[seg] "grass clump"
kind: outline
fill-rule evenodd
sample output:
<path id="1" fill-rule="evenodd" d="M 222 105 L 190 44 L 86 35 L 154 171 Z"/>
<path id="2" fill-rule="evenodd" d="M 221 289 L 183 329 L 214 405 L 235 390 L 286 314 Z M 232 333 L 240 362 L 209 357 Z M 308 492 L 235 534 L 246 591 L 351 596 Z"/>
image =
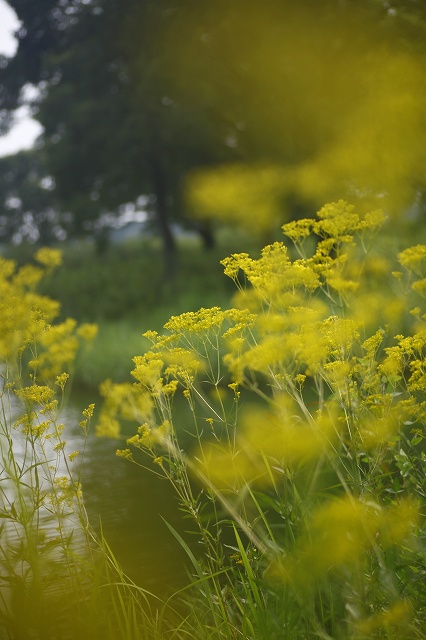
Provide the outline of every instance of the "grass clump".
<path id="1" fill-rule="evenodd" d="M 257 260 L 242 252 L 223 260 L 225 272 L 238 287 L 233 309 L 203 308 L 171 317 L 162 333 L 147 331 L 150 349 L 134 358 L 133 383 L 104 383 L 102 390 L 105 400 L 98 423 L 98 434 L 120 437 L 120 418 L 137 421 L 137 431 L 116 454 L 137 464 L 149 467 L 172 482 L 186 515 L 195 523 L 203 552 L 196 556 L 176 532 L 193 563 L 194 573 L 190 595 L 180 594 L 189 607 L 178 637 L 279 639 L 284 638 L 425 638 L 426 612 L 425 517 L 426 321 L 425 304 L 426 250 L 423 244 L 386 257 L 371 248 L 385 218 L 379 210 L 360 217 L 350 205 L 341 201 L 323 207 L 316 218 L 285 224 L 283 232 L 294 244 L 293 254 L 281 241 L 265 247 Z M 182 398 L 186 404 L 186 418 L 180 428 L 174 423 L 175 408 Z"/>

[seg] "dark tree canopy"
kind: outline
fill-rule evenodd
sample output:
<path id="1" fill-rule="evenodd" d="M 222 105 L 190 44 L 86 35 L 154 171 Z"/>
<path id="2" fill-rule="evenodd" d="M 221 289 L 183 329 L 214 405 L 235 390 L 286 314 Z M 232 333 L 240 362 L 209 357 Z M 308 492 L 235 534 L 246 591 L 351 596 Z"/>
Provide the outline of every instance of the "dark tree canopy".
<path id="1" fill-rule="evenodd" d="M 194 166 L 228 157 L 226 147 L 215 123 L 190 100 L 180 95 L 172 74 L 168 71 L 169 61 L 163 57 L 164 30 L 172 11 L 172 1 L 140 3 L 143 13 L 136 30 L 127 29 L 128 21 L 138 3 L 109 0 L 90 3 L 46 0 L 42 3 L 10 2 L 24 24 L 18 33 L 19 45 L 16 56 L 8 62 L 3 59 L 1 104 L 4 130 L 9 126 L 11 110 L 19 104 L 21 90 L 28 82 L 36 85 L 41 93 L 32 105 L 34 114 L 44 127 L 42 140 L 45 171 L 55 177 L 55 198 L 62 208 L 73 213 L 75 233 L 88 226 L 106 211 L 114 211 L 123 203 L 133 201 L 142 194 L 153 194 L 155 200 L 154 219 L 164 239 L 167 256 L 172 253 L 174 245 L 170 229 L 172 218 L 181 216 L 180 187 L 185 171 Z"/>

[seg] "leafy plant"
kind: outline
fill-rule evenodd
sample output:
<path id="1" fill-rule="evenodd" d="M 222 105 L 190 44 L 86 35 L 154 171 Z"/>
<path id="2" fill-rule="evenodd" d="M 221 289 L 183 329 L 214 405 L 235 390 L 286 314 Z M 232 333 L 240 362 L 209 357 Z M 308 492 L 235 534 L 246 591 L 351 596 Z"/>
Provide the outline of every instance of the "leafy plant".
<path id="1" fill-rule="evenodd" d="M 283 232 L 294 243 L 291 252 L 282 241 L 265 247 L 257 260 L 242 252 L 224 259 L 225 272 L 238 287 L 233 309 L 214 307 L 171 317 L 162 336 L 153 330 L 144 334 L 152 343 L 151 350 L 134 358 L 133 383 L 104 383 L 101 390 L 105 400 L 97 429 L 99 435 L 120 436 L 120 419 L 136 420 L 138 430 L 116 454 L 143 466 L 153 462 L 155 472 L 168 478 L 175 488 L 184 509 L 197 526 L 204 553 L 197 557 L 186 547 L 195 570 L 185 633 L 198 638 L 425 638 L 424 447 L 426 360 L 426 316 L 422 301 L 426 288 L 426 247 L 422 245 L 398 253 L 397 263 L 373 250 L 373 241 L 385 219 L 379 210 L 360 217 L 350 205 L 342 201 L 324 206 L 316 217 L 284 224 Z M 181 428 L 174 424 L 174 406 L 186 401 L 187 419 Z"/>

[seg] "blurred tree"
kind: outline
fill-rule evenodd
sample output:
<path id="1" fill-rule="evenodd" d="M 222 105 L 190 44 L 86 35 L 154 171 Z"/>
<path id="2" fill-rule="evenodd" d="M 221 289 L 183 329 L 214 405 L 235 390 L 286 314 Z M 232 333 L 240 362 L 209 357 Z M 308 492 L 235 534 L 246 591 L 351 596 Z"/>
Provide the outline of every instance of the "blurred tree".
<path id="1" fill-rule="evenodd" d="M 14 58 L 1 60 L 1 81 L 0 102 L 3 132 L 10 126 L 12 110 L 22 102 L 23 90 L 28 83 L 36 85 L 40 93 L 32 102 L 32 112 L 45 128 L 41 141 L 47 171 L 55 178 L 55 201 L 73 213 L 73 232 L 84 230 L 98 231 L 103 213 L 117 210 L 123 203 L 135 201 L 141 194 L 152 194 L 150 211 L 154 222 L 163 239 L 167 276 L 172 274 L 175 245 L 170 222 L 182 218 L 180 191 L 182 179 L 188 168 L 214 160 L 218 162 L 227 157 L 228 148 L 218 136 L 215 124 L 190 101 L 182 101 L 168 68 L 168 60 L 163 56 L 165 26 L 173 16 L 173 0 L 137 3 L 132 0 L 102 0 L 91 2 L 76 0 L 45 0 L 38 4 L 15 0 L 10 3 L 23 23 L 18 32 L 18 50 Z M 143 9 L 137 29 L 128 30 L 127 16 L 135 15 L 135 7 Z M 199 225 L 207 245 L 213 240 L 207 226 Z M 132 59 L 138 51 L 137 63 Z"/>
<path id="2" fill-rule="evenodd" d="M 39 241 L 46 245 L 50 244 L 54 241 L 61 240 L 66 236 L 68 225 L 71 219 L 69 214 L 61 212 L 60 208 L 55 196 L 53 178 L 47 174 L 43 167 L 40 154 L 36 151 L 25 151 L 6 157 L 0 158 L 0 241 L 7 241 L 17 243 L 25 240 L 30 242 Z"/>
<path id="3" fill-rule="evenodd" d="M 55 199 L 74 216 L 72 231 L 99 229 L 103 212 L 117 210 L 122 203 L 135 201 L 141 194 L 152 194 L 152 220 L 162 234 L 167 274 L 172 274 L 175 245 L 170 223 L 184 214 L 183 195 L 188 176 L 196 169 L 198 191 L 210 200 L 207 207 L 195 197 L 192 208 L 210 212 L 199 220 L 214 219 L 214 210 L 223 207 L 222 186 L 217 181 L 213 188 L 200 188 L 200 168 L 219 167 L 229 185 L 223 166 L 231 163 L 240 188 L 230 192 L 247 192 L 250 207 L 263 198 L 261 189 L 253 189 L 257 166 L 266 182 L 274 181 L 274 204 L 261 209 L 272 218 L 267 224 L 276 226 L 278 209 L 320 205 L 325 200 L 350 194 L 391 193 L 396 183 L 404 181 L 405 194 L 394 202 L 401 207 L 424 182 L 422 136 L 424 85 L 419 72 L 424 52 L 421 36 L 425 11 L 417 0 L 367 0 L 361 4 L 355 0 L 299 0 L 264 0 L 137 0 L 9 0 L 22 22 L 17 53 L 11 60 L 0 58 L 0 113 L 3 131 L 10 125 L 11 113 L 25 94 L 22 90 L 29 82 L 37 86 L 40 94 L 31 102 L 34 114 L 44 127 L 42 141 L 47 173 L 55 178 Z M 251 222 L 261 213 L 251 210 L 242 197 L 236 217 Z M 200 222 L 207 244 L 212 241 L 209 227 Z M 384 181 L 379 167 L 384 157 L 387 163 Z M 238 165 L 250 165 L 249 171 L 238 171 Z M 266 230 L 259 219 L 254 227 Z M 251 184 L 248 190 L 241 175 Z M 412 98 L 415 88 L 420 100 Z M 401 92 L 402 101 L 393 100 Z"/>

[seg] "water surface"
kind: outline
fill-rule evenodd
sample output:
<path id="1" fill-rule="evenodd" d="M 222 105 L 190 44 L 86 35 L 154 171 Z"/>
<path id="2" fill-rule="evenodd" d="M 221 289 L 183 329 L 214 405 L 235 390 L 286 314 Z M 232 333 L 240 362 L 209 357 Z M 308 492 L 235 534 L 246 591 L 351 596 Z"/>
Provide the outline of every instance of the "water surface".
<path id="1" fill-rule="evenodd" d="M 88 438 L 83 464 L 82 480 L 84 500 L 91 524 L 98 530 L 102 526 L 103 534 L 124 571 L 139 585 L 159 595 L 165 595 L 187 582 L 186 561 L 185 553 L 166 525 L 164 519 L 190 542 L 194 536 L 185 532 L 190 528 L 190 522 L 184 519 L 175 493 L 168 481 L 115 455 L 117 448 L 125 448 L 125 441 L 98 438 L 91 434 Z M 65 413 L 64 420 L 68 426 L 67 451 L 82 450 L 83 437 L 78 423 L 81 419 L 81 410 L 92 402 L 100 406 L 100 401 L 91 394 L 81 391 L 73 394 Z M 156 470 L 151 460 L 146 457 L 147 466 Z"/>

